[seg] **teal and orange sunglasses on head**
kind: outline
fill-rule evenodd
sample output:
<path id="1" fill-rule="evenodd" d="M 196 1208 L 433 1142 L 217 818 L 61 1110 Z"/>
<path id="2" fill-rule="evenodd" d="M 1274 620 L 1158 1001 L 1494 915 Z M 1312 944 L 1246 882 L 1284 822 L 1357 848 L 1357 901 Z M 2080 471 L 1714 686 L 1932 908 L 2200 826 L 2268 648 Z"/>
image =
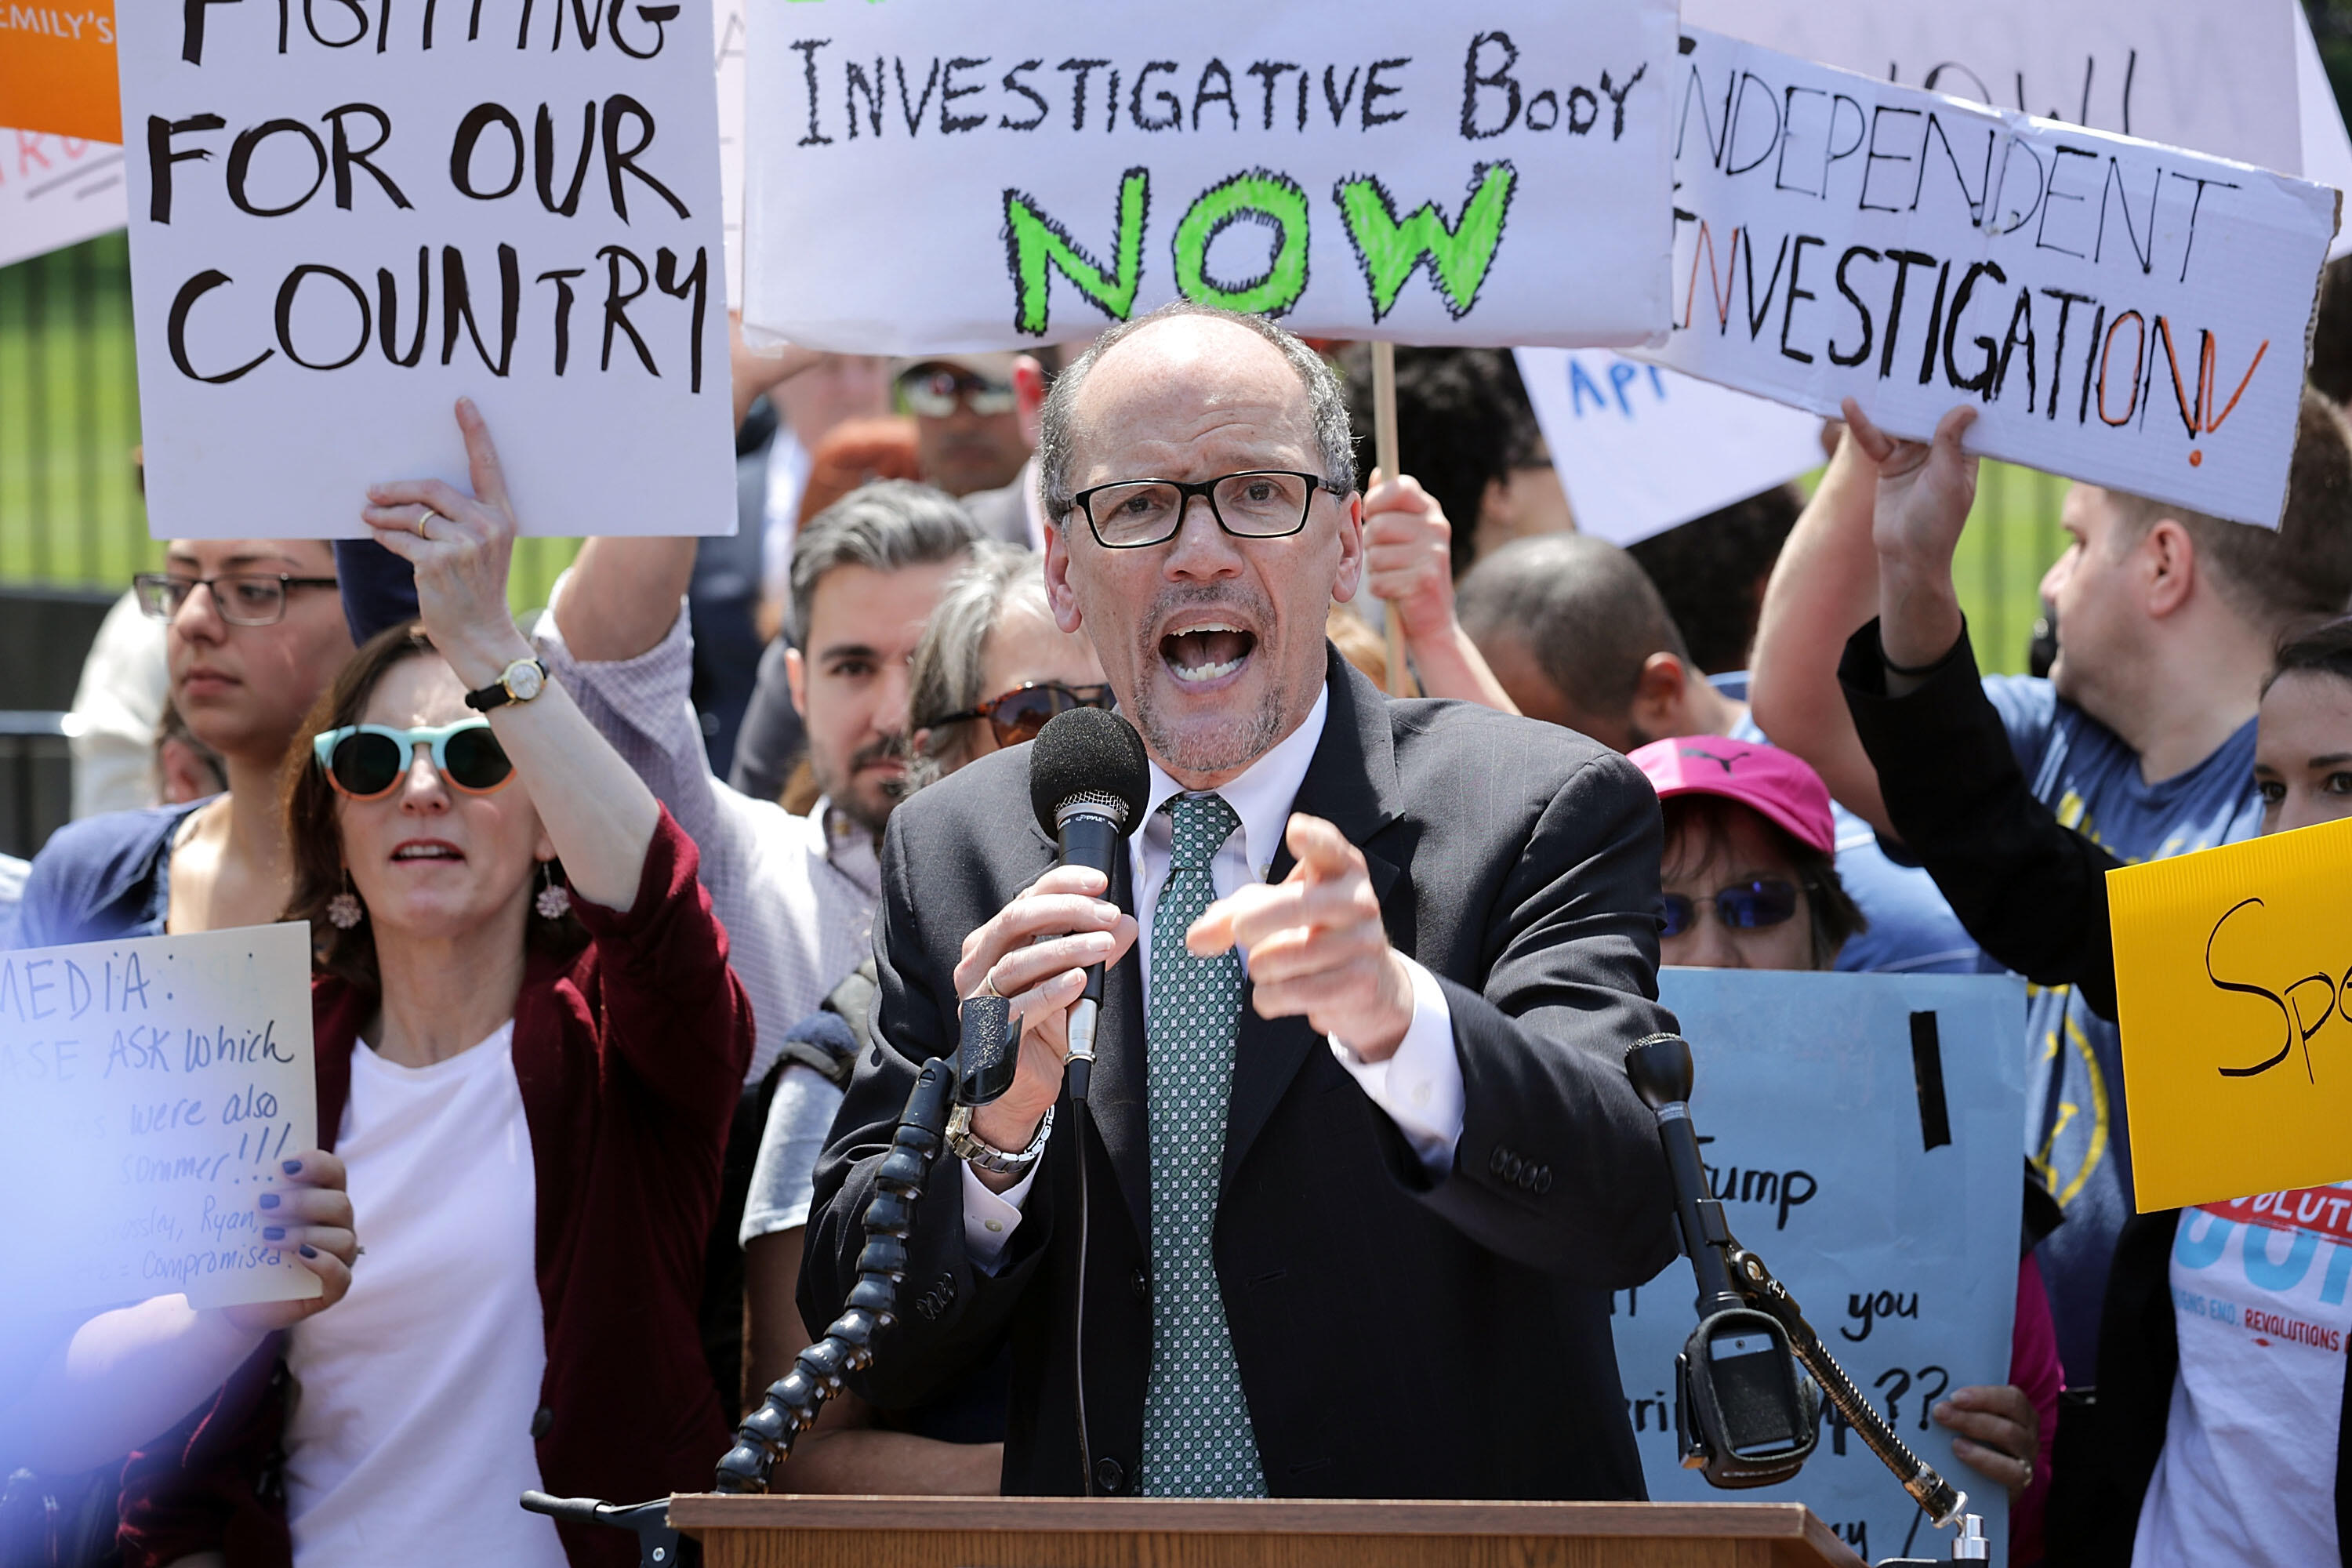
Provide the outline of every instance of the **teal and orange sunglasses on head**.
<path id="1" fill-rule="evenodd" d="M 485 718 L 472 717 L 445 726 L 402 729 L 369 724 L 340 727 L 319 734 L 314 741 L 315 758 L 336 791 L 356 800 L 373 800 L 390 795 L 406 774 L 415 748 L 428 746 L 434 767 L 453 788 L 470 795 L 488 795 L 502 788 L 513 779 L 513 765 Z"/>

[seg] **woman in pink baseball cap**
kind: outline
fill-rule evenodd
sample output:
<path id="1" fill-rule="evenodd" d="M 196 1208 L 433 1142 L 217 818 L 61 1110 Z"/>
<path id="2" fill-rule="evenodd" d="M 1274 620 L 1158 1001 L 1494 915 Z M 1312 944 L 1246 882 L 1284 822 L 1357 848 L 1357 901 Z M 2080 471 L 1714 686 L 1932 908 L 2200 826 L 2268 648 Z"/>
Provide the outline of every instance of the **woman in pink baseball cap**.
<path id="1" fill-rule="evenodd" d="M 1629 753 L 1657 791 L 1664 812 L 1663 963 L 1693 967 L 1811 970 L 1831 969 L 1844 941 L 1865 927 L 1864 918 L 1843 889 L 1834 868 L 1834 830 L 1829 793 L 1822 778 L 1800 757 L 1777 748 L 1710 735 L 1658 740 Z"/>
<path id="2" fill-rule="evenodd" d="M 1662 963 L 1690 967 L 1804 970 L 1831 970 L 1845 940 L 1864 927 L 1864 919 L 1841 884 L 1834 866 L 1835 833 L 1829 792 L 1822 777 L 1800 756 L 1773 747 L 1708 735 L 1656 741 L 1629 753 L 1654 784 L 1664 809 Z M 1937 1419 L 1956 1431 L 1955 1454 L 2011 1494 L 2011 1558 L 2025 1564 L 2040 1559 L 2040 1509 L 2049 1485 L 2049 1452 L 2062 1378 L 2046 1296 L 2029 1251 L 2021 1265 L 2010 1384 L 1959 1388 L 1936 1408 Z"/>

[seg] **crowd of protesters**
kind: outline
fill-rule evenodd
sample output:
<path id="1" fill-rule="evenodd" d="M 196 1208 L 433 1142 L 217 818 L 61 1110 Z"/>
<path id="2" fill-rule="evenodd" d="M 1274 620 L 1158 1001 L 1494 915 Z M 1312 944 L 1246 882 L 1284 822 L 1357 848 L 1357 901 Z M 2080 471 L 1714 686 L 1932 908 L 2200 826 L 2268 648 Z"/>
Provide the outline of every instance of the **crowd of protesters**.
<path id="1" fill-rule="evenodd" d="M 1042 563 L 1070 519 L 1047 510 L 1035 452 L 1058 353 L 898 361 L 750 350 L 734 355 L 741 527 L 734 539 L 592 538 L 525 630 L 506 607 L 514 537 L 492 430 L 459 406 L 472 482 L 390 481 L 352 500 L 373 540 L 178 541 L 103 629 L 83 682 L 82 816 L 26 868 L 0 861 L 0 942 L 26 947 L 307 920 L 312 935 L 320 1148 L 290 1158 L 260 1217 L 326 1284 L 317 1301 L 200 1313 L 168 1297 L 77 1322 L 24 1324 L 0 1356 L 0 1528 L 41 1513 L 44 1563 L 627 1563 L 628 1541 L 515 1509 L 526 1488 L 629 1500 L 704 1489 L 733 1423 L 819 1331 L 798 1305 L 818 1161 L 872 1029 L 882 834 L 902 800 L 1076 709 L 1115 705 L 1097 648 L 1059 610 Z M 2283 528 L 2262 531 L 2077 484 L 2062 517 L 2070 542 L 2043 584 L 2060 640 L 2051 678 L 1979 677 L 1950 569 L 1976 478 L 1959 410 L 1925 444 L 1891 440 L 1851 405 L 1810 500 L 1790 487 L 1622 550 L 1579 531 L 1507 353 L 1400 353 L 1401 467 L 1362 486 L 1363 590 L 1328 619 L 1339 652 L 1385 683 L 1381 622 L 1393 616 L 1421 691 L 1574 730 L 1632 757 L 1663 802 L 1657 961 L 1713 968 L 2021 973 L 2031 981 L 2026 1203 L 2009 1382 L 1956 1390 L 1934 1410 L 1979 1479 L 2010 1493 L 2012 1563 L 2297 1565 L 2340 1560 L 2347 1505 L 2343 1349 L 2259 1342 L 2175 1303 L 2234 1251 L 2238 1297 L 2347 1331 L 2346 1237 L 2281 1225 L 2296 1268 L 2274 1263 L 2271 1231 L 2215 1211 L 2135 1215 L 2103 871 L 2351 814 L 2352 427 L 2324 392 L 2305 394 Z M 1003 1472 L 1008 1372 L 1003 1358 L 910 1408 L 837 1398 L 790 1461 L 794 1491 L 989 1493 Z M 1360 438 L 1370 426 L 1365 355 L 1334 347 Z"/>

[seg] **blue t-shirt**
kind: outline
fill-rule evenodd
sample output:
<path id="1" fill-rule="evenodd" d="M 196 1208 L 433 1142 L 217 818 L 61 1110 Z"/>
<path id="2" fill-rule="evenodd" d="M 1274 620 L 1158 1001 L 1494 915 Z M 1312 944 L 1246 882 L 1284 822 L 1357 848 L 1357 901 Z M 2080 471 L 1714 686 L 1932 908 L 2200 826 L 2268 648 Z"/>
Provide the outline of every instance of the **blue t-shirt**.
<path id="1" fill-rule="evenodd" d="M 163 934 L 168 915 L 171 845 L 182 825 L 202 802 L 155 808 L 110 813 L 73 822 L 54 834 L 31 864 L 10 945 L 18 949 Z"/>
<path id="2" fill-rule="evenodd" d="M 2134 1211 L 2118 1030 L 2092 1013 L 2070 986 L 2029 990 L 2028 1156 L 2064 1210 L 2066 1222 L 2040 1245 L 2039 1254 L 2069 1384 L 2094 1384 L 2102 1303 L 2116 1235 Z M 2251 720 L 2196 766 L 2155 784 L 2144 783 L 2137 752 L 2100 722 L 2058 697 L 2048 680 L 1996 675 L 1983 680 L 2033 794 L 2063 825 L 2082 832 L 2127 863 L 2166 858 L 2255 837 L 2260 830 L 2261 805 L 2252 779 L 2255 723 Z"/>
<path id="3" fill-rule="evenodd" d="M 1835 969 L 1852 973 L 1972 973 L 1985 967 L 1981 953 L 1924 868 L 1900 865 L 1885 855 L 1871 825 L 1832 802 L 1835 836 L 1835 866 L 1841 884 L 1867 921 L 1867 929 L 1849 939 L 1839 953 Z M 1733 700 L 1746 702 L 1748 679 L 1745 671 L 1710 676 L 1710 684 Z M 1751 717 L 1744 716 L 1728 737 L 1752 744 L 1770 743 Z"/>

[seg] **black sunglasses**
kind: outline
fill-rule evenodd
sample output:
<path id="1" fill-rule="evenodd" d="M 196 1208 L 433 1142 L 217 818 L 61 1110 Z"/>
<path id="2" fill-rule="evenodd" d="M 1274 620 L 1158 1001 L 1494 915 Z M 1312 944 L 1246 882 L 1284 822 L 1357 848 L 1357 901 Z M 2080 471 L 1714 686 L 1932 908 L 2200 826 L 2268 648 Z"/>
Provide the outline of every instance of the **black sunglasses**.
<path id="1" fill-rule="evenodd" d="M 1717 921 L 1729 930 L 1761 930 L 1786 922 L 1796 914 L 1800 891 L 1794 884 L 1777 879 L 1761 879 L 1719 889 L 1710 898 L 1696 900 L 1683 894 L 1664 894 L 1664 937 L 1681 936 L 1696 928 L 1698 902 L 1712 904 Z"/>
<path id="2" fill-rule="evenodd" d="M 1005 747 L 1034 740 L 1054 715 L 1080 707 L 1108 710 L 1114 704 L 1110 687 L 1101 684 L 1075 688 L 1054 682 L 1029 682 L 965 710 L 929 721 L 926 728 L 981 719 L 990 721 L 997 745 Z"/>

